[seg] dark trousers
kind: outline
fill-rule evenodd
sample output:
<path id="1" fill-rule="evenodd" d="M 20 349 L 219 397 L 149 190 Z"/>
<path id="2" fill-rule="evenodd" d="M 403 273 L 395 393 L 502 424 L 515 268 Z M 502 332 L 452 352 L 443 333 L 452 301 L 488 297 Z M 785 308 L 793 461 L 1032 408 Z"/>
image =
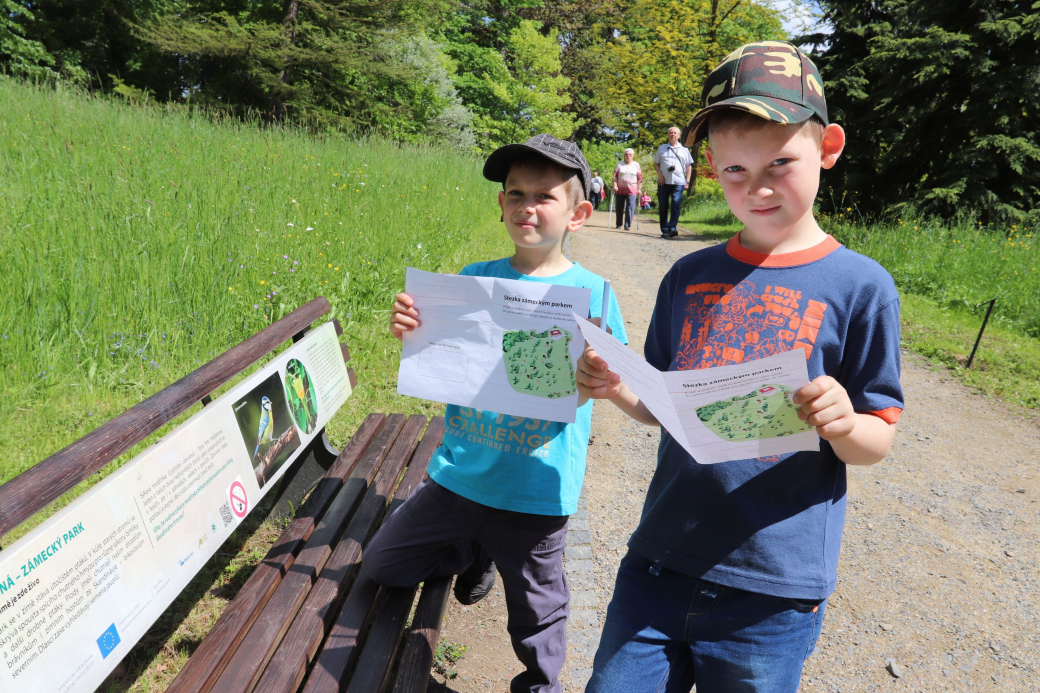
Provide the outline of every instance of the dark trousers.
<path id="1" fill-rule="evenodd" d="M 623 222 L 625 229 L 629 229 L 631 225 L 636 204 L 637 195 L 623 195 L 619 194 L 615 196 L 616 204 L 616 226 L 621 227 Z"/>
<path id="2" fill-rule="evenodd" d="M 598 210 L 600 204 L 602 200 L 602 192 L 593 192 L 593 196 L 591 201 L 595 210 Z"/>
<path id="3" fill-rule="evenodd" d="M 674 184 L 658 185 L 658 196 L 660 227 L 662 234 L 675 232 L 677 228 L 684 189 L 684 185 Z"/>
<path id="4" fill-rule="evenodd" d="M 515 654 L 527 670 L 511 680 L 510 693 L 562 693 L 558 678 L 566 656 L 566 621 L 569 614 L 569 593 L 564 573 L 563 558 L 568 517 L 546 516 L 496 509 L 471 501 L 427 479 L 399 509 L 384 523 L 362 555 L 362 569 L 378 584 L 394 587 L 409 587 L 426 579 L 461 572 L 478 558 L 492 557 L 501 576 L 508 612 L 507 628 Z"/>

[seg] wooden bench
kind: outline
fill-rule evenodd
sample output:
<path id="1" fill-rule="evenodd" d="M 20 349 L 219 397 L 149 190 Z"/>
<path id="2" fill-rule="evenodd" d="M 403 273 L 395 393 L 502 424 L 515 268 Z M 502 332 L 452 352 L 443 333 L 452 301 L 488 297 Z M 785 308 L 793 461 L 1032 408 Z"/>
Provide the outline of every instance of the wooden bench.
<path id="1" fill-rule="evenodd" d="M 361 551 L 388 513 L 405 500 L 425 477 L 427 464 L 445 430 L 442 416 L 427 422 L 424 416 L 369 414 L 341 453 L 331 448 L 322 430 L 279 482 L 273 514 L 284 515 L 290 501 L 307 500 L 169 687 L 170 691 L 220 691 L 281 690 L 378 692 L 395 676 L 393 691 L 422 691 L 426 689 L 452 577 L 428 581 L 422 589 L 406 639 L 402 640 L 418 589 L 382 589 L 359 573 Z M 328 301 L 319 297 L 0 487 L 0 535 L 7 532 L 200 401 L 205 407 L 212 392 L 289 340 L 301 340 L 311 324 L 329 311 Z M 343 358 L 349 362 L 349 350 L 343 345 Z M 357 377 L 349 370 L 352 386 Z"/>
<path id="2" fill-rule="evenodd" d="M 401 504 L 425 476 L 427 463 L 443 436 L 443 417 L 433 419 L 419 443 L 426 417 L 372 414 L 367 418 L 325 476 L 167 691 L 350 691 L 377 693 L 387 684 L 416 590 L 382 589 L 359 573 L 361 551 L 389 509 Z M 451 577 L 428 582 L 420 598 L 393 691 L 425 691 L 450 586 Z"/>

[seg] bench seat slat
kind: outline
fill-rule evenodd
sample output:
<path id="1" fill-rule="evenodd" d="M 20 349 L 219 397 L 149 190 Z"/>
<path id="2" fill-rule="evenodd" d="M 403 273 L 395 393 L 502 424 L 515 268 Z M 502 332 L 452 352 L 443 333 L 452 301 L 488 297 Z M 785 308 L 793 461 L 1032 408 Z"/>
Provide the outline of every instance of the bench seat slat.
<path id="1" fill-rule="evenodd" d="M 403 440 L 407 431 L 403 415 L 395 414 L 388 417 L 386 423 L 357 465 L 356 474 L 340 490 L 336 500 L 343 498 L 343 503 L 332 502 L 337 511 L 333 517 L 328 509 L 321 519 L 326 522 L 317 540 L 308 542 L 265 606 L 218 678 L 214 688 L 220 691 L 248 691 L 252 689 L 310 591 L 332 551 L 336 539 L 346 525 L 349 518 L 347 511 L 354 507 L 357 497 L 364 493 L 362 508 L 381 477 L 385 476 L 392 451 L 401 444 L 408 445 L 407 440 Z"/>
<path id="2" fill-rule="evenodd" d="M 292 563 L 337 492 L 371 444 L 376 434 L 384 425 L 386 417 L 381 414 L 370 414 L 361 425 L 325 476 L 319 483 L 260 564 L 256 568 L 231 604 L 227 608 L 168 688 L 168 693 L 183 693 L 208 691 Z"/>
<path id="3" fill-rule="evenodd" d="M 417 591 L 418 585 L 411 588 L 390 589 L 384 588 L 374 621 L 364 646 L 364 650 L 349 684 L 348 693 L 367 693 L 371 691 L 382 691 L 386 684 Z M 412 478 L 420 480 L 424 477 L 429 458 L 425 458 L 420 466 L 418 460 L 414 465 L 416 471 L 422 469 L 422 474 L 415 474 Z M 394 503 L 402 502 L 411 494 L 412 488 L 403 497 L 400 489 Z M 440 427 L 437 440 L 443 438 L 443 418 L 440 418 Z"/>
<path id="4" fill-rule="evenodd" d="M 360 549 L 375 532 L 386 510 L 405 465 L 412 456 L 420 433 L 426 422 L 425 417 L 419 415 L 410 417 L 406 428 L 366 497 L 362 503 L 326 565 L 319 578 L 267 668 L 258 686 L 263 691 L 296 691 L 306 672 L 307 664 L 314 656 L 343 597 L 354 583 L 360 566 Z"/>
<path id="5" fill-rule="evenodd" d="M 424 583 L 403 653 L 392 693 L 425 693 L 428 684 L 449 594 L 454 576 L 443 576 Z"/>
<path id="6" fill-rule="evenodd" d="M 314 693 L 340 690 L 341 682 L 357 656 L 357 639 L 377 597 L 379 587 L 363 575 L 357 578 L 329 635 L 322 647 L 321 654 L 307 681 L 304 693 Z M 391 512 L 406 500 L 425 477 L 429 461 L 442 440 L 444 432 L 444 417 L 437 417 L 432 419 L 420 447 L 416 452 L 395 496 Z M 403 618 L 407 619 L 407 610 L 411 604 L 410 599 Z"/>
<path id="7" fill-rule="evenodd" d="M 383 690 L 387 682 L 401 636 L 405 629 L 418 586 L 410 588 L 383 588 L 379 607 L 365 643 L 363 654 L 350 681 L 347 693 L 366 693 Z"/>

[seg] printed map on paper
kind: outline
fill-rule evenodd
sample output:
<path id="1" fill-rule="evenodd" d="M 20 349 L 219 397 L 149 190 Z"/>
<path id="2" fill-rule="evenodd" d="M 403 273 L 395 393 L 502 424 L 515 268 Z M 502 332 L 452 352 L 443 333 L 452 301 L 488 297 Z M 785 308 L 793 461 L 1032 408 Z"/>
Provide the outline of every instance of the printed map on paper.
<path id="1" fill-rule="evenodd" d="M 401 362 L 398 375 L 398 393 L 517 417 L 571 423 L 576 420 L 578 396 L 575 377 L 575 364 L 585 346 L 572 314 L 588 315 L 591 290 L 584 288 L 490 277 L 437 274 L 408 268 L 406 274 L 406 292 L 412 297 L 422 325 L 404 335 Z"/>
<path id="2" fill-rule="evenodd" d="M 784 385 L 768 384 L 754 390 L 748 394 L 736 396 L 698 407 L 696 411 L 699 418 L 708 429 L 724 440 L 737 441 L 782 437 L 812 430 L 809 426 L 798 418 L 797 411 L 790 398 L 795 390 Z"/>
<path id="3" fill-rule="evenodd" d="M 528 331 L 520 330 L 504 332 L 502 346 L 507 374 L 511 387 L 518 392 L 552 399 L 573 395 L 577 392 L 574 368 L 569 353 L 569 346 L 574 336 L 568 331 L 554 325 L 549 329 L 541 331 Z"/>
<path id="4" fill-rule="evenodd" d="M 790 398 L 794 392 L 809 382 L 804 350 L 798 349 L 735 365 L 701 369 L 660 372 L 616 339 L 588 321 L 575 316 L 584 338 L 650 411 L 662 426 L 698 463 L 707 464 L 819 449 L 819 438 L 814 429 L 800 421 Z"/>

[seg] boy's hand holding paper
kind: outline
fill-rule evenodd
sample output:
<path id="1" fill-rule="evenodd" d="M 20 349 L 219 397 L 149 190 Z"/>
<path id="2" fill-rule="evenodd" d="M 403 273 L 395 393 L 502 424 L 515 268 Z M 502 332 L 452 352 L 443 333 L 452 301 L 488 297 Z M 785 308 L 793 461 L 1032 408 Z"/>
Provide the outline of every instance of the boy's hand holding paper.
<path id="1" fill-rule="evenodd" d="M 799 416 L 799 410 L 792 400 L 792 394 L 809 383 L 804 352 L 800 349 L 737 365 L 688 371 L 660 372 L 615 339 L 576 314 L 575 319 L 586 341 L 620 378 L 618 382 L 606 385 L 608 396 L 623 382 L 669 433 L 698 462 L 706 464 L 806 450 L 819 450 L 818 434 Z"/>

